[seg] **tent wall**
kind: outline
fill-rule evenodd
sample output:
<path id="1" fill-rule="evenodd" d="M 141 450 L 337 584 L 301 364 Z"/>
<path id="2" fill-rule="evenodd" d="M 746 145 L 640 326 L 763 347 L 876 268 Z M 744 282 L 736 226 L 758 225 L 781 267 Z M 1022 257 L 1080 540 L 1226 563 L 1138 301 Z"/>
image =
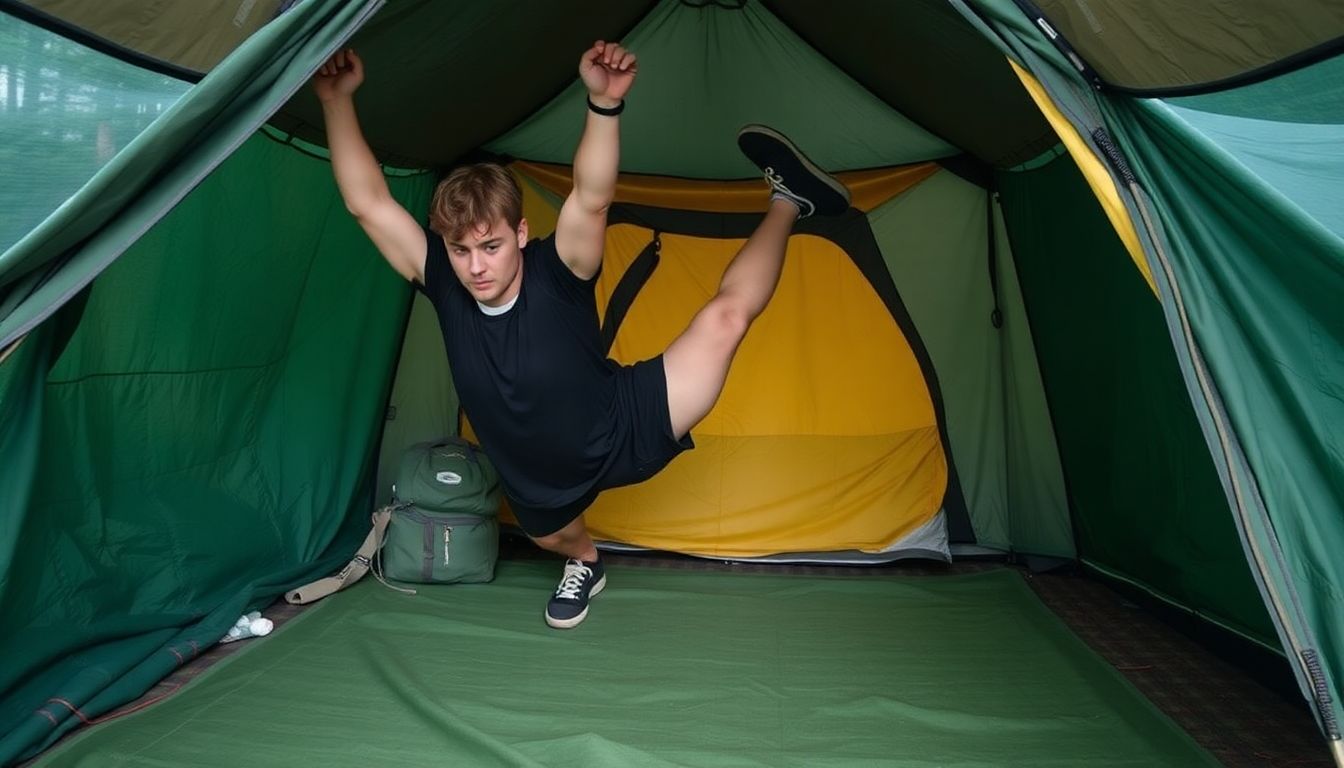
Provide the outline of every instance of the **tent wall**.
<path id="1" fill-rule="evenodd" d="M 991 275 L 989 239 L 991 193 L 945 170 L 874 210 L 868 217 L 887 266 L 935 367 L 946 406 L 948 437 L 978 545 L 1005 550 L 1071 558 L 1073 547 L 1058 458 L 1043 400 L 1021 297 L 1014 286 Z M 1005 242 L 995 242 L 996 275 L 1011 270 L 1012 255 Z M 993 323 L 996 308 L 1007 320 L 999 328 Z"/>
<path id="2" fill-rule="evenodd" d="M 1343 548 L 1344 462 L 1331 426 L 1344 418 L 1335 384 L 1344 374 L 1344 333 L 1339 333 L 1338 307 L 1344 259 L 1344 239 L 1161 101 L 1095 90 L 1061 47 L 1009 0 L 974 0 L 964 12 L 1042 85 L 1044 93 L 1084 141 L 1068 147 L 1081 165 L 1102 162 L 1138 235 L 1193 410 L 1220 479 L 1243 548 L 1282 645 L 1339 764 L 1344 765 L 1344 709 L 1339 681 L 1344 665 L 1344 572 L 1335 553 Z M 1263 136 L 1271 154 L 1285 155 L 1291 130 Z"/>
<path id="3" fill-rule="evenodd" d="M 385 417 L 386 423 L 380 441 L 377 488 L 377 503 L 381 505 L 391 502 L 395 476 L 403 453 L 408 446 L 456 434 L 458 430 L 459 404 L 445 352 L 437 316 L 428 299 L 417 291 L 413 299 L 397 361 L 392 394 Z"/>
<path id="4" fill-rule="evenodd" d="M 1080 554 L 1085 564 L 1136 584 L 1178 605 L 1272 647 L 1279 646 L 1243 554 L 1215 470 L 1204 445 L 1157 302 L 1106 221 L 1071 158 L 1061 157 L 1036 170 L 998 174 L 1005 214 L 1060 445 Z"/>
<path id="5" fill-rule="evenodd" d="M 344 208 L 326 164 L 260 134 L 249 141 L 87 289 L 87 304 L 72 303 L 23 344 L 0 371 L 5 417 L 0 483 L 5 499 L 0 567 L 0 645 L 0 762 L 24 753 L 80 722 L 67 703 L 90 717 L 140 694 L 166 673 L 216 641 L 246 607 L 339 566 L 367 527 L 375 444 L 409 295 L 408 287 L 381 261 Z M 392 178 L 394 195 L 407 206 L 424 208 L 430 189 L 429 177 Z M 63 325 L 74 327 L 67 344 L 44 347 Z"/>
<path id="6" fill-rule="evenodd" d="M 1192 127 L 1159 100 L 1108 99 L 1101 105 L 1163 237 L 1158 257 L 1165 289 L 1172 298 L 1168 323 L 1190 357 L 1187 378 L 1191 394 L 1209 409 L 1205 441 L 1227 466 L 1226 490 L 1243 529 L 1248 553 L 1261 571 L 1293 651 L 1340 761 L 1344 763 L 1344 704 L 1341 700 L 1344 654 L 1344 539 L 1344 455 L 1338 425 L 1344 423 L 1344 322 L 1338 299 L 1344 292 L 1344 238 Z"/>

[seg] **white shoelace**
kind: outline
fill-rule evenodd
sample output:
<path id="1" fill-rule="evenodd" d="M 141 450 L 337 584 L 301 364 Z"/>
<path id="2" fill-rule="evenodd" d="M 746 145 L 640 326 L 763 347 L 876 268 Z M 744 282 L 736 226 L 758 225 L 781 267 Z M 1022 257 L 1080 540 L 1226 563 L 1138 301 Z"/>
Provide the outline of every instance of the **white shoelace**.
<path id="1" fill-rule="evenodd" d="M 806 200 L 791 191 L 783 182 L 783 176 L 775 172 L 772 167 L 765 167 L 764 172 L 766 181 L 776 193 L 785 197 L 800 209 L 800 217 L 809 215 L 816 209 L 811 201 Z"/>
<path id="2" fill-rule="evenodd" d="M 563 577 L 555 593 L 555 597 L 561 599 L 577 599 L 579 592 L 585 581 L 593 575 L 592 569 L 585 565 L 581 561 L 570 559 L 566 563 Z"/>

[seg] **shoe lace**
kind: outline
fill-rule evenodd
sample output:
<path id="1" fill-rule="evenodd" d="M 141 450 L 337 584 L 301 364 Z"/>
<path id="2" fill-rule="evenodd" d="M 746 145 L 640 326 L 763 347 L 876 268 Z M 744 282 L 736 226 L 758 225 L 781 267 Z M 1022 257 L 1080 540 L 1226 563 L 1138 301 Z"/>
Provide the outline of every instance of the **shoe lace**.
<path id="1" fill-rule="evenodd" d="M 783 176 L 774 171 L 773 167 L 766 167 L 763 172 L 767 182 L 776 193 L 782 194 L 797 205 L 802 216 L 810 215 L 815 209 L 815 205 L 809 200 L 793 192 L 784 183 Z"/>
<path id="2" fill-rule="evenodd" d="M 563 576 L 555 594 L 556 599 L 576 599 L 585 582 L 593 575 L 592 569 L 576 560 L 570 560 L 566 563 Z"/>

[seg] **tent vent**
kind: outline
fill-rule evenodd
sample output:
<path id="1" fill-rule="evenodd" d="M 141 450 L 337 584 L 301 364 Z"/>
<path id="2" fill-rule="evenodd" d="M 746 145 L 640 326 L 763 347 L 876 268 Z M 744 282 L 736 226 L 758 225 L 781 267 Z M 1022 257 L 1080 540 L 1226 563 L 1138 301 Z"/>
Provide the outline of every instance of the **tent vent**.
<path id="1" fill-rule="evenodd" d="M 1329 738 L 1336 740 L 1341 738 L 1338 722 L 1335 717 L 1332 706 L 1333 700 L 1320 663 L 1319 657 L 1316 651 L 1312 649 L 1305 649 L 1301 653 L 1306 669 L 1310 678 L 1318 710 L 1322 720 L 1322 724 Z"/>

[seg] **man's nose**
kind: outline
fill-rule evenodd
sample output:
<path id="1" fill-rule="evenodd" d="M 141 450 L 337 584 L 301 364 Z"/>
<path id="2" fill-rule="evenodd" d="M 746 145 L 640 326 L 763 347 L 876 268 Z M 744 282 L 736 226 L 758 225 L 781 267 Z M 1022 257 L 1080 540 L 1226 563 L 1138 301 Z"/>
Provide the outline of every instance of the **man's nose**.
<path id="1" fill-rule="evenodd" d="M 486 270 L 486 266 L 484 260 L 479 253 L 473 252 L 470 257 L 468 263 L 470 273 L 474 275 L 482 275 Z"/>

